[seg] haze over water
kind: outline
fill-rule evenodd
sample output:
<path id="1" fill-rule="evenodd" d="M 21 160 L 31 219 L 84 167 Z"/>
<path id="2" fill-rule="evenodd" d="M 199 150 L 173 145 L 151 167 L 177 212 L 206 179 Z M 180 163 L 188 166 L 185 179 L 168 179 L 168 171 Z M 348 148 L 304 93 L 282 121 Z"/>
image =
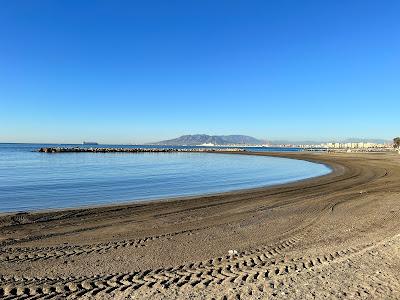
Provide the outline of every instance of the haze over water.
<path id="1" fill-rule="evenodd" d="M 323 165 L 303 161 L 278 158 L 223 154 L 191 153 L 75 153 L 50 154 L 31 152 L 43 145 L 21 144 L 0 144 L 0 211 L 25 211 L 41 209 L 75 207 L 90 205 L 108 204 L 129 201 L 135 201 L 221 192 L 290 182 L 329 173 L 330 169 Z"/>

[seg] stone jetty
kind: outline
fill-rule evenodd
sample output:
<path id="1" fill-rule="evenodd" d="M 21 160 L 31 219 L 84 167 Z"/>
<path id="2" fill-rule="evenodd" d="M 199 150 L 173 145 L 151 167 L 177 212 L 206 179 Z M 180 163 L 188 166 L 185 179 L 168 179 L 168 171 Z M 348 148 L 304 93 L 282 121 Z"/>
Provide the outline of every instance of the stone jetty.
<path id="1" fill-rule="evenodd" d="M 48 153 L 162 153 L 185 152 L 239 152 L 243 152 L 247 150 L 240 148 L 176 148 L 118 148 L 92 147 L 88 148 L 76 147 L 43 147 L 35 151 L 37 152 Z"/>

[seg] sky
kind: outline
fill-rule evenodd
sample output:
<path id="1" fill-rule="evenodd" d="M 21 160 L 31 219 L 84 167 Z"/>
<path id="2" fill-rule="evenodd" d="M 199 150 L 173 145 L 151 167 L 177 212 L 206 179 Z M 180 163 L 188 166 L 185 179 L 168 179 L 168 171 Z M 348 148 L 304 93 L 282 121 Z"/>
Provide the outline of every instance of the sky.
<path id="1" fill-rule="evenodd" d="M 185 134 L 244 134 L 264 139 L 313 140 L 345 139 L 354 137 L 391 139 L 400 134 L 400 1 L 295 0 L 265 1 L 206 0 L 158 1 L 23 0 L 17 1 L 0 0 L 0 142 L 36 142 L 77 143 L 87 140 L 103 143 L 143 143 L 172 138 Z"/>

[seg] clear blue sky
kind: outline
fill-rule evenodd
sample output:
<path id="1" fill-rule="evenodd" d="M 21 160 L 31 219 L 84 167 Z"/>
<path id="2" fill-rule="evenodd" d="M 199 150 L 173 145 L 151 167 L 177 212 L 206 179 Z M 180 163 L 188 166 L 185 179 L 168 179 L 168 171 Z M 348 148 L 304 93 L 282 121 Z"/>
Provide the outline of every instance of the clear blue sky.
<path id="1" fill-rule="evenodd" d="M 104 143 L 141 143 L 193 133 L 222 134 L 245 134 L 268 139 L 338 139 L 350 137 L 373 137 L 390 139 L 400 133 L 400 1 L 299 1 L 220 1 L 216 0 L 180 1 L 75 1 L 31 1 L 0 1 L 0 142 L 78 142 L 92 140 Z"/>

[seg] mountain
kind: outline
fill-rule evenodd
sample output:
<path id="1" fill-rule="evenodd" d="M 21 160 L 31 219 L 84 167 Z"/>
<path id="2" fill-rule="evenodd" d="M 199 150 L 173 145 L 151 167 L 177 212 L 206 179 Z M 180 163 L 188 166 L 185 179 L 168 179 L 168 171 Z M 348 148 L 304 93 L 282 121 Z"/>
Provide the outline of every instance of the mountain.
<path id="1" fill-rule="evenodd" d="M 216 135 L 212 136 L 203 134 L 197 134 L 195 135 L 184 135 L 180 137 L 174 139 L 166 140 L 154 143 L 151 144 L 156 145 L 189 145 L 191 146 L 204 144 L 225 145 L 260 145 L 264 143 L 264 141 L 255 138 L 250 136 L 242 135 L 222 135 L 218 136 Z"/>
<path id="2" fill-rule="evenodd" d="M 259 145 L 267 143 L 265 140 L 260 140 L 250 136 L 242 135 L 216 135 L 197 134 L 193 135 L 184 135 L 180 137 L 174 139 L 166 140 L 150 144 L 155 145 L 171 145 L 175 146 L 186 145 L 191 146 L 204 144 L 225 145 Z M 312 141 L 308 140 L 302 141 L 278 140 L 268 141 L 268 145 L 269 144 L 274 145 L 303 145 L 305 144 L 310 145 L 323 143 L 332 141 Z M 389 141 L 381 139 L 368 139 L 353 138 L 339 141 L 343 143 L 354 142 L 363 142 L 384 143 Z"/>

